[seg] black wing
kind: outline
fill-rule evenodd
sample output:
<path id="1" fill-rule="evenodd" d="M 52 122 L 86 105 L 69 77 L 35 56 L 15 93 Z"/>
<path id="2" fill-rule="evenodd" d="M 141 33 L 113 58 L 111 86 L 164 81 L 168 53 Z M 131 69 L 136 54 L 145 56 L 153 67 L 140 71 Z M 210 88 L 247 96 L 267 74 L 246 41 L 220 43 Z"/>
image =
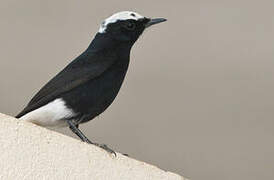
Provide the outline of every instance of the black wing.
<path id="1" fill-rule="evenodd" d="M 78 57 L 73 61 L 52 79 L 35 95 L 24 109 L 15 117 L 19 118 L 31 111 L 40 107 L 48 103 L 58 97 L 62 94 L 84 83 L 97 77 L 107 70 L 117 59 L 117 56 L 113 53 L 103 51 L 94 53 L 94 52 L 85 51 L 83 54 Z"/>

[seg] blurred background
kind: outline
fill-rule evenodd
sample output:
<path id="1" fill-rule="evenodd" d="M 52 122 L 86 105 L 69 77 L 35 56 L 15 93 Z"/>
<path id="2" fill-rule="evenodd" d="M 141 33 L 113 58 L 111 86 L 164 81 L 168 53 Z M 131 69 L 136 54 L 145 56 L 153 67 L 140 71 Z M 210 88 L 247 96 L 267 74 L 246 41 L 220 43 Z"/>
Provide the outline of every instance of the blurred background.
<path id="1" fill-rule="evenodd" d="M 162 1 L 149 1 L 145 0 L 131 1 L 51 0 L 0 0 L 0 85 L 0 112 L 12 115 L 16 115 L 42 86 L 79 54 L 86 49 L 104 19 L 113 13 L 123 10 L 132 10 L 149 17 L 166 17 L 167 22 L 147 30 L 132 49 L 131 62 L 127 77 L 117 98 L 107 111 L 92 121 L 80 127 L 92 141 L 108 144 L 114 149 L 123 153 L 128 153 L 131 157 L 154 164 L 163 169 L 175 172 L 195 180 L 210 180 L 214 179 L 229 180 L 243 180 L 274 179 L 274 119 L 274 19 L 274 1 L 231 0 L 229 1 L 205 0 L 188 1 L 184 0 Z M 62 129 L 58 131 L 74 137 L 68 129 Z"/>

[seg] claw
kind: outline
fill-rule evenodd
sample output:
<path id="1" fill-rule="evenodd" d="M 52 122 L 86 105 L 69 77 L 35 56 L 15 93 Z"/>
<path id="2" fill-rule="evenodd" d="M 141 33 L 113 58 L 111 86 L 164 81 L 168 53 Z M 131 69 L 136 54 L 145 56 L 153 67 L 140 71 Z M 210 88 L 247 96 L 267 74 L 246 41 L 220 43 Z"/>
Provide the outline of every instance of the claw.
<path id="1" fill-rule="evenodd" d="M 114 151 L 111 149 L 105 144 L 102 144 L 98 146 L 105 150 L 109 153 L 113 154 L 115 157 L 117 156 L 115 151 Z"/>
<path id="2" fill-rule="evenodd" d="M 74 122 L 71 121 L 73 120 L 67 120 L 67 122 L 69 126 L 72 131 L 73 132 L 84 142 L 88 143 L 89 144 L 93 144 L 105 150 L 109 153 L 114 154 L 115 158 L 117 156 L 115 152 L 116 151 L 114 151 L 111 149 L 106 146 L 108 145 L 102 144 L 94 143 L 89 140 L 79 129 L 78 127 L 79 125 L 74 123 Z"/>
<path id="3" fill-rule="evenodd" d="M 95 143 L 93 144 L 103 149 L 109 153 L 115 156 L 116 158 L 117 156 L 117 155 L 115 151 L 111 149 L 105 144 L 99 144 Z"/>

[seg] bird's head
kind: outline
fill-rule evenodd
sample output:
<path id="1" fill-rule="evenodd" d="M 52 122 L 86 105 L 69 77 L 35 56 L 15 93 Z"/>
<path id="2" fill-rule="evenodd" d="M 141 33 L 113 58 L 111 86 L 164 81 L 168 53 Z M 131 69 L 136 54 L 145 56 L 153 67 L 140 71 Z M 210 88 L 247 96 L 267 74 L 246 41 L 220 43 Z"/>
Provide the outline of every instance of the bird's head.
<path id="1" fill-rule="evenodd" d="M 138 39 L 145 29 L 153 25 L 166 21 L 167 20 L 163 18 L 159 18 L 153 19 L 145 17 L 135 12 L 127 11 L 122 11 L 124 12 L 119 12 L 109 17 L 102 22 L 100 26 L 99 33 L 104 34 L 110 35 L 112 38 L 118 41 L 133 43 Z"/>

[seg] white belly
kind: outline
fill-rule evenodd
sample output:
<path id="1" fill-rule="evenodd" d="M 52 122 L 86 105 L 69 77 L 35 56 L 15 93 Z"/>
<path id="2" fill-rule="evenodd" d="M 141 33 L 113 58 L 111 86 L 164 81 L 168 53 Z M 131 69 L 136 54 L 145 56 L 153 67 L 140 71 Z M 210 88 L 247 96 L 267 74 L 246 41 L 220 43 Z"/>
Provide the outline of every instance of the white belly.
<path id="1" fill-rule="evenodd" d="M 64 127 L 68 125 L 66 124 L 65 119 L 69 118 L 74 116 L 75 114 L 72 109 L 67 108 L 63 99 L 59 98 L 39 108 L 28 113 L 19 119 L 34 123 L 41 126 L 52 127 Z"/>

